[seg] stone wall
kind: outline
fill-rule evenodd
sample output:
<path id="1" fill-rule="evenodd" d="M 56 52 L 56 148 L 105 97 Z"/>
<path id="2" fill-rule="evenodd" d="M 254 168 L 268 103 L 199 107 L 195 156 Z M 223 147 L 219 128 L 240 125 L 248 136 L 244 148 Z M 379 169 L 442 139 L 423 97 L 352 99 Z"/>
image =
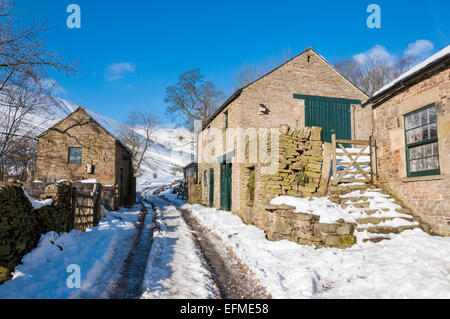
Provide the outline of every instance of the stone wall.
<path id="1" fill-rule="evenodd" d="M 264 230 L 269 240 L 287 240 L 297 242 L 298 244 L 342 248 L 346 248 L 351 246 L 357 241 L 353 234 L 356 224 L 347 223 L 342 220 L 332 224 L 319 223 L 319 216 L 308 213 L 294 213 L 294 207 L 283 205 L 266 205 L 265 208 L 260 209 L 252 222 L 256 227 Z"/>
<path id="2" fill-rule="evenodd" d="M 46 206 L 34 211 L 31 204 L 25 195 L 20 184 L 16 184 L 0 182 L 0 284 L 4 281 L 10 279 L 10 274 L 15 266 L 19 264 L 23 256 L 33 249 L 36 245 L 41 234 L 51 231 L 64 232 L 71 230 L 73 227 L 73 221 L 71 195 L 71 188 L 70 184 L 65 184 L 51 185 L 46 188 L 46 192 L 41 196 L 41 199 L 54 199 L 53 206 Z"/>
<path id="3" fill-rule="evenodd" d="M 378 171 L 379 175 L 378 180 L 381 186 L 391 193 L 396 195 L 409 208 L 425 222 L 430 225 L 436 234 L 450 235 L 450 110 L 449 100 L 450 92 L 450 72 L 449 67 L 410 87 L 373 109 L 377 147 Z M 408 178 L 406 168 L 405 134 L 404 129 L 404 115 L 433 103 L 436 105 L 437 117 L 437 129 L 439 153 L 440 175 Z"/>
<path id="4" fill-rule="evenodd" d="M 187 202 L 190 204 L 201 204 L 202 200 L 202 187 L 201 183 L 199 183 L 195 184 L 195 177 L 191 175 L 188 179 L 188 198 Z M 200 182 L 200 177 L 199 180 Z"/>
<path id="5" fill-rule="evenodd" d="M 9 277 L 11 271 L 16 265 L 20 263 L 21 258 L 32 249 L 36 245 L 40 235 L 38 231 L 36 217 L 30 202 L 24 194 L 20 184 L 15 184 L 0 182 L 0 279 L 0 283 Z M 1 276 L 3 272 L 3 279 Z"/>
<path id="6" fill-rule="evenodd" d="M 300 129 L 284 125 L 280 127 L 279 146 L 275 151 L 279 151 L 279 170 L 274 174 L 262 174 L 263 165 L 243 165 L 241 174 L 242 178 L 241 190 L 242 188 L 241 210 L 233 212 L 240 217 L 245 223 L 252 224 L 265 231 L 269 240 L 280 240 L 284 239 L 307 245 L 323 246 L 343 248 L 349 247 L 355 243 L 354 231 L 355 225 L 346 223 L 342 220 L 333 224 L 323 224 L 319 222 L 319 216 L 308 213 L 294 213 L 294 207 L 282 205 L 271 205 L 270 202 L 274 197 L 288 195 L 288 196 L 303 197 L 322 196 L 327 187 L 329 170 L 323 170 L 323 151 L 320 127 L 307 127 Z M 270 147 L 270 140 L 267 146 L 269 151 L 273 151 Z M 254 187 L 248 186 L 254 183 Z M 303 179 L 303 183 L 298 182 Z M 254 189 L 253 195 L 250 193 Z"/>

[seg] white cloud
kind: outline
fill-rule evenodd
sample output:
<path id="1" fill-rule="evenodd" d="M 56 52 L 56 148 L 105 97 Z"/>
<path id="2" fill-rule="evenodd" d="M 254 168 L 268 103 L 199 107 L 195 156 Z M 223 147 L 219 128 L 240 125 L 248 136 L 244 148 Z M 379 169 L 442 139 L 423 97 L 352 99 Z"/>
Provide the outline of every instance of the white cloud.
<path id="1" fill-rule="evenodd" d="M 372 48 L 365 52 L 354 55 L 353 57 L 356 61 L 360 63 L 364 63 L 368 60 L 377 61 L 385 61 L 392 62 L 395 58 L 395 56 L 389 53 L 386 48 L 382 46 L 377 44 Z"/>
<path id="2" fill-rule="evenodd" d="M 114 81 L 122 78 L 127 73 L 131 74 L 135 72 L 135 66 L 128 62 L 123 62 L 121 63 L 115 63 L 108 66 L 106 72 L 106 79 L 109 81 Z"/>
<path id="3" fill-rule="evenodd" d="M 429 54 L 434 49 L 434 45 L 431 41 L 421 39 L 423 40 L 418 40 L 413 43 L 410 43 L 404 53 L 406 55 L 404 56 L 417 57 L 422 57 L 425 55 Z"/>
<path id="4" fill-rule="evenodd" d="M 353 59 L 359 63 L 363 64 L 367 62 L 368 60 L 372 61 L 385 62 L 393 62 L 397 59 L 402 56 L 406 57 L 419 58 L 423 58 L 428 56 L 434 48 L 434 44 L 428 40 L 418 40 L 414 42 L 407 45 L 408 46 L 401 56 L 395 55 L 394 53 L 390 53 L 384 46 L 377 44 L 370 49 L 364 52 L 354 55 Z"/>
<path id="5" fill-rule="evenodd" d="M 51 78 L 45 78 L 40 81 L 40 85 L 41 84 L 43 89 L 48 91 L 51 94 L 57 96 L 59 96 L 67 93 L 66 89 L 65 89 L 58 84 L 57 81 Z"/>

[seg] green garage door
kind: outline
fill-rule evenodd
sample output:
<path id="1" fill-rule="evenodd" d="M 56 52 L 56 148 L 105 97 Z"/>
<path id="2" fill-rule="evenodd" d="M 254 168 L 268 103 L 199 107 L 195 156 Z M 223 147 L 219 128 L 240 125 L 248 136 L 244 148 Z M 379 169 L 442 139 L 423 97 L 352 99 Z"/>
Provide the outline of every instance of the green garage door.
<path id="1" fill-rule="evenodd" d="M 344 99 L 302 95 L 294 95 L 294 98 L 298 98 L 305 99 L 305 126 L 318 126 L 322 127 L 322 140 L 326 142 L 331 142 L 331 135 L 334 131 L 337 139 L 351 139 L 351 104 L 361 104 L 361 101 Z"/>

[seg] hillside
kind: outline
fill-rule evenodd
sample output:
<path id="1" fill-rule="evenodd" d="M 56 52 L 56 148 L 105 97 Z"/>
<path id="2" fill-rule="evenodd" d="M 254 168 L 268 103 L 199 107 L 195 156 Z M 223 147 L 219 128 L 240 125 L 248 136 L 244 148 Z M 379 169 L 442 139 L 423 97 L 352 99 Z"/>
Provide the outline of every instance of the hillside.
<path id="1" fill-rule="evenodd" d="M 187 144 L 178 137 L 182 135 L 185 139 L 189 137 L 191 133 L 187 130 L 183 128 L 177 128 L 173 126 L 166 125 L 155 130 L 150 147 L 146 153 L 147 160 L 143 166 L 144 174 L 138 178 L 138 184 L 147 183 L 154 179 L 154 173 L 158 179 L 169 179 L 181 175 L 181 168 L 191 162 L 193 153 L 192 146 Z M 30 127 L 34 127 L 34 131 L 36 136 L 77 109 L 80 105 L 70 101 L 62 99 L 55 99 L 55 103 L 49 107 L 42 114 L 34 115 L 28 119 Z M 88 113 L 92 117 L 109 132 L 113 135 L 119 138 L 123 130 L 129 129 L 127 126 L 117 121 L 83 106 Z"/>

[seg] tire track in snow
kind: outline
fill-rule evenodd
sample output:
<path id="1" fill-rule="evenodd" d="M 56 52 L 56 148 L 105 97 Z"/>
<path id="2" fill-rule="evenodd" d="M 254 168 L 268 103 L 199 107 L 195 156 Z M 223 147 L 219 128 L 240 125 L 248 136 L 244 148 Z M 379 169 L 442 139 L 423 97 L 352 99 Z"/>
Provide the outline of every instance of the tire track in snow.
<path id="1" fill-rule="evenodd" d="M 142 285 L 147 265 L 148 259 L 153 242 L 153 231 L 155 227 L 154 219 L 150 214 L 149 216 L 147 208 L 141 201 L 141 213 L 137 222 L 138 231 L 134 242 L 127 257 L 121 267 L 120 274 L 118 280 L 111 284 L 111 289 L 109 290 L 106 298 L 113 299 L 135 299 L 140 297 L 143 289 Z"/>
<path id="2" fill-rule="evenodd" d="M 195 218 L 189 210 L 177 207 L 177 209 L 188 227 L 190 228 L 193 239 L 210 271 L 213 280 L 218 289 L 217 298 L 226 299 L 252 299 L 271 298 L 271 296 L 261 284 L 253 273 L 234 253 L 231 248 L 227 247 L 219 237 L 215 235 L 208 229 L 200 224 L 197 218 Z M 163 195 L 158 196 L 168 202 L 173 203 L 166 197 Z"/>

